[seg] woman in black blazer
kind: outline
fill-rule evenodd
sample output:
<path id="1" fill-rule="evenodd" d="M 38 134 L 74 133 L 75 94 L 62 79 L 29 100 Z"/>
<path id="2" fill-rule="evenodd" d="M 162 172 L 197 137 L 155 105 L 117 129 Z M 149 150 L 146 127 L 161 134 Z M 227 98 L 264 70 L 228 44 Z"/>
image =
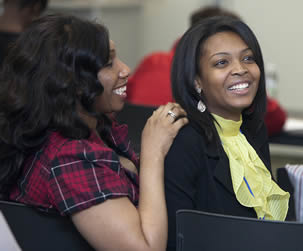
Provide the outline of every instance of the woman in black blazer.
<path id="1" fill-rule="evenodd" d="M 166 158 L 165 165 L 165 183 L 169 230 L 167 250 L 175 250 L 176 234 L 176 210 L 181 209 L 192 209 L 225 214 L 259 218 L 264 219 L 284 220 L 288 209 L 289 194 L 280 189 L 271 179 L 270 159 L 266 128 L 264 124 L 264 114 L 266 110 L 266 98 L 264 68 L 262 54 L 256 37 L 247 25 L 241 21 L 230 17 L 213 17 L 205 20 L 191 27 L 183 36 L 178 44 L 173 62 L 171 77 L 173 94 L 176 101 L 186 110 L 190 123 L 182 129 L 176 138 Z M 236 126 L 236 134 L 228 135 L 230 128 Z M 273 210 L 269 203 L 274 203 L 277 211 Z M 276 196 L 277 200 L 271 201 L 272 195 Z M 236 142 L 230 145 L 230 138 Z M 239 180 L 240 171 L 244 172 Z"/>

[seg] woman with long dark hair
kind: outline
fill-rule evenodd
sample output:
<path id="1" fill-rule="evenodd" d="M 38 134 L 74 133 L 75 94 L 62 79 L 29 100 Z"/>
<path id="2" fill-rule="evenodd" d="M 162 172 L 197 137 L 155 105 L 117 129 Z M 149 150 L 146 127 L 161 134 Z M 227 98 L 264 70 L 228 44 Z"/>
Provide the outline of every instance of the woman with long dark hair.
<path id="1" fill-rule="evenodd" d="M 18 39 L 5 61 L 0 77 L 0 188 L 2 194 L 12 200 L 38 207 L 45 210 L 53 209 L 64 216 L 70 216 L 73 222 L 85 239 L 97 250 L 165 250 L 167 235 L 167 220 L 164 193 L 163 174 L 164 158 L 177 132 L 187 121 L 184 110 L 177 104 L 172 103 L 159 107 L 148 120 L 142 134 L 142 146 L 140 158 L 140 175 L 138 176 L 139 160 L 130 146 L 125 125 L 118 125 L 112 117 L 112 113 L 120 111 L 123 107 L 126 96 L 127 80 L 131 70 L 118 58 L 114 42 L 109 39 L 108 31 L 103 25 L 64 15 L 49 15 L 36 20 Z"/>
<path id="2" fill-rule="evenodd" d="M 177 209 L 194 209 L 203 211 L 273 220 L 284 220 L 287 214 L 289 194 L 285 192 L 272 180 L 271 172 L 269 148 L 264 120 L 264 114 L 266 110 L 266 98 L 264 68 L 261 50 L 257 40 L 250 28 L 242 20 L 220 16 L 203 20 L 190 28 L 183 36 L 177 46 L 171 73 L 173 95 L 177 103 L 181 105 L 188 114 L 189 124 L 182 129 L 176 138 L 165 160 L 165 185 L 169 224 L 168 250 L 175 250 L 176 228 L 175 230 L 176 214 Z"/>

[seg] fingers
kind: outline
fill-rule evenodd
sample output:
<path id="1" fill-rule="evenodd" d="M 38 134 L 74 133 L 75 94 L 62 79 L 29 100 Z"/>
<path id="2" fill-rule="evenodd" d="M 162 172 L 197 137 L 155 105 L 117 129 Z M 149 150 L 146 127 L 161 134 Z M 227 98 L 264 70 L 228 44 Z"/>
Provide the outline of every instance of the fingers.
<path id="1" fill-rule="evenodd" d="M 152 116 L 149 118 L 150 122 L 153 121 L 163 121 L 161 122 L 167 125 L 176 123 L 176 127 L 177 131 L 183 126 L 188 123 L 188 119 L 186 118 L 187 114 L 185 110 L 179 105 L 179 104 L 170 102 L 165 105 L 161 105 L 158 109 L 154 111 Z"/>
<path id="2" fill-rule="evenodd" d="M 175 103 L 170 103 L 165 106 L 167 107 L 164 107 L 163 112 L 164 113 L 166 114 L 166 117 L 170 117 L 169 118 L 172 124 L 173 123 L 181 118 L 186 116 L 187 115 L 185 111 L 179 104 Z"/>
<path id="3" fill-rule="evenodd" d="M 176 135 L 180 129 L 181 128 L 189 122 L 186 116 L 187 116 L 187 114 L 186 112 L 179 104 L 175 103 L 169 103 L 163 109 L 163 113 L 167 112 L 167 114 L 166 116 L 170 118 L 172 125 L 172 130 L 173 130 L 175 135 L 173 136 L 177 136 Z M 168 112 L 167 110 L 168 108 Z"/>
<path id="4" fill-rule="evenodd" d="M 187 118 L 185 117 L 181 117 L 183 118 L 180 118 L 173 123 L 173 126 L 176 131 L 176 134 L 180 129 L 181 128 L 189 122 Z"/>
<path id="5" fill-rule="evenodd" d="M 175 113 L 171 110 L 169 110 L 167 114 L 169 116 L 173 118 L 173 120 L 174 122 L 177 118 L 177 114 Z"/>
<path id="6" fill-rule="evenodd" d="M 165 105 L 160 106 L 153 114 L 156 116 L 160 117 L 159 118 L 168 120 L 169 122 L 173 123 L 181 117 L 185 117 L 187 115 L 184 109 L 183 109 L 179 104 L 170 102 Z"/>
<path id="7" fill-rule="evenodd" d="M 142 148 L 148 152 L 153 152 L 154 155 L 158 154 L 163 157 L 166 155 L 174 139 L 181 127 L 188 123 L 187 115 L 185 111 L 179 104 L 173 103 L 169 103 L 159 107 L 147 121 L 142 133 Z"/>

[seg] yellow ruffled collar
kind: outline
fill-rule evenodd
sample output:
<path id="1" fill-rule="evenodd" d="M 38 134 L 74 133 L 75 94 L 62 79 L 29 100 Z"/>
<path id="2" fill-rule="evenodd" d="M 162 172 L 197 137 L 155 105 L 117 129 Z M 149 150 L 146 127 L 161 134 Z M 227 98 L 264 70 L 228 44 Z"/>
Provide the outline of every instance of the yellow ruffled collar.
<path id="1" fill-rule="evenodd" d="M 288 209 L 289 193 L 284 191 L 273 181 L 270 173 L 254 149 L 249 143 L 244 135 L 239 131 L 242 123 L 242 117 L 237 121 L 228 120 L 214 114 L 212 114 L 218 123 L 215 123 L 216 128 L 221 140 L 225 152 L 228 156 L 233 187 L 237 199 L 241 205 L 254 208 L 258 218 L 262 219 L 279 220 L 285 220 Z"/>
<path id="2" fill-rule="evenodd" d="M 235 136 L 239 134 L 240 132 L 240 128 L 242 124 L 242 114 L 239 121 L 228 120 L 221 117 L 215 114 L 212 114 L 218 123 L 219 124 L 215 123 L 216 128 L 219 134 L 220 134 L 227 137 L 231 136 Z"/>

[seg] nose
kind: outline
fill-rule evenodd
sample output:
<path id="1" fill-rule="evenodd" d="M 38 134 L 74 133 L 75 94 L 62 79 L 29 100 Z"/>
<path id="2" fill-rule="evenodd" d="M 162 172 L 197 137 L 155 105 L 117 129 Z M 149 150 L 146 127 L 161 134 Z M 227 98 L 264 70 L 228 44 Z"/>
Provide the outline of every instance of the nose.
<path id="1" fill-rule="evenodd" d="M 119 77 L 122 78 L 126 78 L 130 75 L 130 71 L 131 71 L 129 67 L 123 62 L 120 60 L 120 66 Z"/>
<path id="2" fill-rule="evenodd" d="M 242 63 L 244 62 L 236 61 L 238 62 L 234 62 L 232 70 L 232 75 L 239 75 L 241 76 L 247 73 L 248 71 L 244 64 Z"/>

